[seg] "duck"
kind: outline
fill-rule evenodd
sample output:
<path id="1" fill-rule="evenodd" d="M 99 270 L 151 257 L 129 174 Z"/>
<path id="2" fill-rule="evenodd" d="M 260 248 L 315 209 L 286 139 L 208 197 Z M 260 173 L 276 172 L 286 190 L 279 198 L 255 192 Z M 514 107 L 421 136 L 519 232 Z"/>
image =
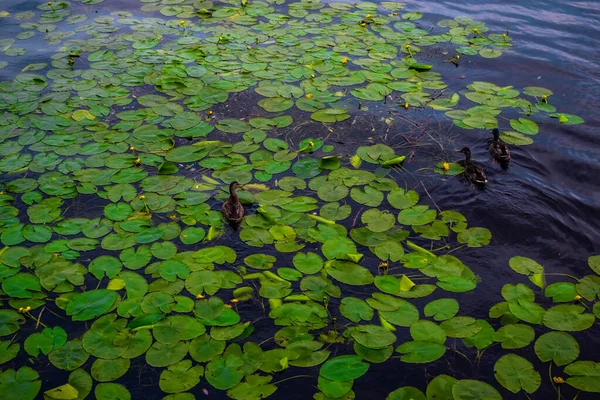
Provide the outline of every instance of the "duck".
<path id="1" fill-rule="evenodd" d="M 499 139 L 500 131 L 496 128 L 492 130 L 494 138 L 489 141 L 489 151 L 493 158 L 500 164 L 504 167 L 507 167 L 510 160 L 510 151 L 506 143 Z"/>
<path id="2" fill-rule="evenodd" d="M 487 182 L 487 178 L 485 173 L 483 169 L 471 161 L 471 150 L 467 147 L 465 147 L 460 150 L 456 151 L 465 154 L 465 160 L 459 162 L 464 168 L 463 177 L 472 183 L 478 185 L 483 185 Z"/>
<path id="3" fill-rule="evenodd" d="M 243 207 L 237 195 L 236 189 L 243 187 L 239 183 L 234 181 L 230 185 L 229 189 L 230 195 L 228 199 L 224 202 L 221 208 L 222 213 L 227 220 L 233 225 L 239 224 L 242 220 L 245 212 Z"/>

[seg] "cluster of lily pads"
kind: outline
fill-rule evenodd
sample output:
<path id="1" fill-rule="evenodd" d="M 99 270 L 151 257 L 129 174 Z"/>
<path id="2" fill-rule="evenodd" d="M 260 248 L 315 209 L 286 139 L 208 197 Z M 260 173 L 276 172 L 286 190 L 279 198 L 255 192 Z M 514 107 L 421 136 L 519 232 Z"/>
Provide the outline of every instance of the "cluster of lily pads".
<path id="1" fill-rule="evenodd" d="M 513 108 L 528 115 L 510 120 L 513 132 L 504 132 L 505 141 L 523 145 L 539 128 L 528 116 L 541 112 L 557 117 L 560 123 L 581 123 L 577 116 L 557 112 L 549 102 L 550 90 L 530 86 L 522 91 L 535 102 L 520 97 L 521 91 L 482 82 L 471 83 L 463 96 L 478 106 L 457 111 L 460 94 L 446 95 L 441 75 L 418 59 L 438 43 L 450 44 L 462 56 L 496 57 L 512 45 L 509 35 L 489 33 L 485 24 L 465 18 L 439 21 L 437 33 L 418 25 L 419 12 L 399 13 L 400 3 L 240 2 L 176 0 L 144 1 L 142 18 L 131 12 L 90 12 L 89 6 L 101 6 L 102 0 L 41 3 L 37 10 L 0 16 L 22 21 L 18 39 L 2 39 L 2 50 L 7 57 L 26 54 L 16 43 L 40 37 L 56 49 L 48 63 L 31 64 L 0 84 L 0 169 L 3 173 L 0 201 L 0 392 L 5 398 L 34 399 L 41 391 L 40 371 L 48 365 L 71 373 L 64 383 L 43 390 L 46 399 L 82 399 L 94 392 L 96 399 L 131 398 L 130 367 L 141 360 L 159 373 L 158 386 L 169 400 L 192 400 L 199 384 L 225 391 L 233 399 L 261 399 L 277 391 L 277 374 L 292 368 L 312 368 L 317 399 L 354 398 L 353 382 L 365 374 L 373 362 L 433 363 L 460 345 L 477 349 L 479 355 L 495 342 L 510 350 L 525 347 L 535 339 L 530 323 L 558 331 L 589 329 L 595 317 L 574 303 L 545 309 L 534 302 L 534 293 L 524 285 L 507 285 L 502 293 L 506 301 L 493 307 L 489 317 L 502 319 L 497 332 L 489 322 L 459 314 L 459 303 L 451 295 L 476 289 L 478 275 L 446 250 L 486 246 L 492 238 L 489 229 L 469 226 L 460 212 L 433 209 L 413 190 L 398 186 L 393 174 L 405 158 L 385 144 L 359 146 L 352 157 L 342 157 L 326 138 L 309 137 L 292 145 L 280 135 L 308 111 L 315 125 L 341 122 L 370 108 L 425 107 L 445 111 L 461 129 L 492 128 L 502 108 Z M 584 361 L 575 361 L 573 339 L 567 333 L 551 332 L 539 337 L 535 346 L 540 360 L 566 366 L 567 384 L 583 391 L 599 391 Z M 540 382 L 526 358 L 508 353 L 496 363 L 496 379 L 506 390 L 534 393 Z M 442 375 L 430 381 L 426 392 L 453 399 L 501 398 L 491 383 Z M 599 288 L 595 274 L 572 283 L 556 283 L 544 289 L 555 302 L 594 301 Z M 237 231 L 231 231 L 217 210 L 233 180 L 245 185 L 239 199 L 251 210 Z M 534 261 L 517 258 L 510 265 L 543 288 L 544 271 Z M 269 317 L 276 330 L 271 340 L 256 343 L 255 316 Z M 419 389 L 402 387 L 388 398 L 425 398 Z M 248 109 L 244 115 L 228 115 L 226 105 L 241 102 Z M 431 297 L 421 311 L 411 299 Z M 443 55 L 460 66 L 460 56 Z M 589 263 L 598 272 L 597 257 Z"/>
<path id="2" fill-rule="evenodd" d="M 480 82 L 469 85 L 463 97 L 477 105 L 463 110 L 455 110 L 461 97 L 458 93 L 447 94 L 441 73 L 432 71 L 433 65 L 418 61 L 433 46 L 443 44 L 453 46 L 436 64 L 456 62 L 461 56 L 497 57 L 513 43 L 507 34 L 489 33 L 485 24 L 466 18 L 439 21 L 436 30 L 425 29 L 414 22 L 423 16 L 417 12 L 398 13 L 404 6 L 395 2 L 371 3 L 322 3 L 318 1 L 285 2 L 220 2 L 175 0 L 147 2 L 140 11 L 155 12 L 174 19 L 136 18 L 134 13 L 114 11 L 94 18 L 88 24 L 88 15 L 75 13 L 77 3 L 61 2 L 40 5 L 37 12 L 22 12 L 15 15 L 24 30 L 21 40 L 36 39 L 36 31 L 47 33 L 43 37 L 51 44 L 60 44 L 52 58 L 52 69 L 44 75 L 32 72 L 46 69 L 46 63 L 28 65 L 17 79 L 2 88 L 3 108 L 20 116 L 39 108 L 47 115 L 74 114 L 77 119 L 94 120 L 111 115 L 111 106 L 126 106 L 132 102 L 131 90 L 142 85 L 151 85 L 166 96 L 154 96 L 115 129 L 126 130 L 152 118 L 176 116 L 185 123 L 173 127 L 181 138 L 205 136 L 210 127 L 197 127 L 194 111 L 203 111 L 226 101 L 233 94 L 251 88 L 263 98 L 257 104 L 268 112 L 282 112 L 294 107 L 309 112 L 314 120 L 329 123 L 346 120 L 362 103 L 349 102 L 347 95 L 366 101 L 381 101 L 394 94 L 390 106 L 427 107 L 447 112 L 457 126 L 467 129 L 495 128 L 499 123 L 496 117 L 505 109 L 513 109 L 528 116 L 542 111 L 566 124 L 582 123 L 581 118 L 557 111 L 549 102 L 550 90 L 537 87 L 524 88 L 523 94 L 534 100 L 524 99 L 518 89 Z M 510 130 L 502 138 L 512 144 L 529 144 L 538 130 L 536 122 L 522 117 L 510 121 Z M 58 31 L 60 22 L 76 26 L 75 31 Z M 14 49 L 14 39 L 6 39 L 4 50 Z M 87 34 L 89 39 L 71 39 Z"/>

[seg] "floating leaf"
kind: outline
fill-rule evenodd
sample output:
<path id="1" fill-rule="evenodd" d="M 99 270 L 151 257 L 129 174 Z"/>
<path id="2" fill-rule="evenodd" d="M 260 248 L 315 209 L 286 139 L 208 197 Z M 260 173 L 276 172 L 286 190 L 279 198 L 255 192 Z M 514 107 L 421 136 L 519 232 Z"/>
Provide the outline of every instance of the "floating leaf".
<path id="1" fill-rule="evenodd" d="M 339 108 L 324 108 L 326 109 L 319 110 L 311 114 L 311 118 L 315 120 L 321 122 L 338 122 L 346 120 L 350 117 L 346 110 Z"/>
<path id="2" fill-rule="evenodd" d="M 474 318 L 468 317 L 464 317 L 460 316 L 458 317 L 454 317 L 444 321 L 439 326 L 446 332 L 447 336 L 455 338 L 466 338 L 471 337 L 478 333 L 481 329 L 481 327 Z"/>
<path id="3" fill-rule="evenodd" d="M 499 383 L 504 387 L 514 393 L 518 393 L 521 389 L 530 394 L 535 392 L 539 387 L 541 383 L 541 379 L 540 374 L 536 371 L 531 363 L 525 359 L 515 354 L 507 354 L 500 358 L 494 366 L 495 376 Z"/>
<path id="4" fill-rule="evenodd" d="M 82 366 L 86 362 L 90 355 L 83 349 L 82 342 L 79 338 L 68 342 L 67 342 L 61 347 L 50 352 L 48 356 L 49 361 L 56 367 L 63 370 L 72 371 Z"/>
<path id="5" fill-rule="evenodd" d="M 361 345 L 373 349 L 383 349 L 396 342 L 396 336 L 392 333 L 382 327 L 374 325 L 361 325 L 356 327 L 351 331 L 351 335 L 354 340 Z"/>
<path id="6" fill-rule="evenodd" d="M 454 400 L 471 400 L 475 399 L 498 400 L 502 400 L 502 398 L 498 391 L 490 385 L 486 383 L 474 380 L 458 380 L 452 388 L 452 393 Z"/>
<path id="7" fill-rule="evenodd" d="M 404 209 L 400 212 L 398 216 L 398 220 L 401 224 L 408 225 L 424 225 L 430 223 L 435 219 L 437 215 L 436 211 L 431 209 L 427 206 L 421 205 L 417 205 L 412 207 Z"/>
<path id="8" fill-rule="evenodd" d="M 524 347 L 530 344 L 535 337 L 535 332 L 530 326 L 522 324 L 509 324 L 500 328 L 494 335 L 494 341 L 500 342 L 503 349 L 516 349 Z"/>
<path id="9" fill-rule="evenodd" d="M 558 366 L 562 366 L 570 363 L 576 360 L 579 355 L 579 345 L 575 339 L 569 334 L 562 332 L 548 332 L 539 337 L 535 344 L 535 351 L 539 359 L 544 362 L 553 361 Z"/>
<path id="10" fill-rule="evenodd" d="M 0 373 L 0 393 L 2 393 L 4 398 L 8 400 L 33 400 L 37 395 L 41 387 L 41 382 L 39 379 L 39 374 L 29 367 L 23 366 L 17 372 L 13 369 L 8 369 Z"/>
<path id="11" fill-rule="evenodd" d="M 410 386 L 405 386 L 394 391 L 389 394 L 386 400 L 410 400 L 408 399 L 417 400 L 427 400 L 424 394 L 418 389 L 414 387 Z"/>
<path id="12" fill-rule="evenodd" d="M 600 393 L 600 380 L 598 379 L 600 376 L 600 363 L 589 361 L 577 361 L 565 367 L 564 372 L 570 376 L 566 381 L 566 383 L 582 391 Z"/>
<path id="13" fill-rule="evenodd" d="M 338 356 L 328 360 L 320 367 L 320 375 L 332 381 L 350 381 L 358 378 L 365 374 L 369 368 L 369 364 L 362 362 L 362 358 L 354 355 L 345 355 L 341 356 Z"/>
<path id="14" fill-rule="evenodd" d="M 95 388 L 94 392 L 96 399 L 101 400 L 119 399 L 122 400 L 130 400 L 131 396 L 129 392 L 126 387 L 120 384 L 110 383 L 99 383 Z"/>
<path id="15" fill-rule="evenodd" d="M 468 247 L 480 247 L 485 246 L 490 243 L 491 237 L 491 233 L 488 229 L 484 228 L 469 228 L 459 233 L 458 238 L 459 243 L 466 243 Z"/>
<path id="16" fill-rule="evenodd" d="M 46 328 L 41 332 L 32 334 L 25 340 L 24 347 L 28 354 L 34 357 L 38 356 L 40 352 L 47 355 L 50 351 L 61 348 L 66 343 L 67 335 L 63 328 L 59 327 L 53 328 Z"/>
<path id="17" fill-rule="evenodd" d="M 109 311 L 117 300 L 118 296 L 114 291 L 103 289 L 99 289 L 78 294 L 70 301 L 67 307 L 67 315 L 71 315 L 74 321 L 86 321 L 97 317 Z"/>
<path id="18" fill-rule="evenodd" d="M 543 323 L 548 328 L 560 331 L 579 331 L 588 329 L 593 325 L 595 318 L 593 314 L 584 312 L 585 308 L 579 305 L 565 305 L 567 304 L 555 306 L 546 311 L 543 316 Z"/>
<path id="19" fill-rule="evenodd" d="M 344 297 L 341 302 L 340 307 L 340 311 L 342 315 L 351 321 L 357 323 L 362 320 L 366 321 L 370 321 L 373 317 L 373 309 L 363 300 L 353 297 Z"/>
<path id="20" fill-rule="evenodd" d="M 425 306 L 424 311 L 425 316 L 430 317 L 437 321 L 443 321 L 453 317 L 458 313 L 459 307 L 459 303 L 455 299 L 449 298 L 445 298 L 432 301 Z"/>

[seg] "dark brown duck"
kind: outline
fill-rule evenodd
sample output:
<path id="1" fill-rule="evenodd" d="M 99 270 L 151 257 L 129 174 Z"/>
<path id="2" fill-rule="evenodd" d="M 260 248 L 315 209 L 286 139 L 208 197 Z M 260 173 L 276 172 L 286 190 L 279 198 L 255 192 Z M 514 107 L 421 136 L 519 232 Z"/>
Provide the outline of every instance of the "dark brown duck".
<path id="1" fill-rule="evenodd" d="M 485 185 L 487 182 L 487 178 L 485 173 L 483 169 L 471 161 L 471 151 L 467 146 L 461 149 L 456 151 L 465 154 L 465 160 L 459 162 L 465 169 L 463 173 L 464 178 L 474 184 L 479 185 Z"/>
<path id="2" fill-rule="evenodd" d="M 230 197 L 222 204 L 221 210 L 224 216 L 230 223 L 235 225 L 239 224 L 242 220 L 244 216 L 244 209 L 236 193 L 236 189 L 243 186 L 236 182 L 232 182 L 229 187 Z"/>

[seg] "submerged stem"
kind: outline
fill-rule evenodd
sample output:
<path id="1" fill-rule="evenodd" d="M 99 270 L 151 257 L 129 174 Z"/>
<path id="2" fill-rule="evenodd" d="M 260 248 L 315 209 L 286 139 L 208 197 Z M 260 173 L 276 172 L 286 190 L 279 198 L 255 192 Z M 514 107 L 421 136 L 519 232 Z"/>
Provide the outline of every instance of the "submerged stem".
<path id="1" fill-rule="evenodd" d="M 284 382 L 288 380 L 299 378 L 313 378 L 313 376 L 311 375 L 298 375 L 290 377 L 289 377 L 273 383 L 271 384 L 276 385 L 280 383 Z"/>
<path id="2" fill-rule="evenodd" d="M 261 346 L 271 340 L 275 338 L 274 337 L 270 337 L 259 343 L 258 342 L 258 346 Z"/>
<path id="3" fill-rule="evenodd" d="M 446 254 L 449 254 L 462 248 L 466 246 L 466 244 L 463 244 L 447 252 Z"/>
<path id="4" fill-rule="evenodd" d="M 467 356 L 463 353 L 459 351 L 455 348 L 450 349 L 452 350 L 463 357 L 472 365 L 473 365 L 472 361 L 470 360 L 468 356 Z"/>
<path id="5" fill-rule="evenodd" d="M 557 276 L 563 276 L 568 277 L 574 280 L 579 281 L 580 279 L 575 277 L 572 275 L 561 273 L 546 273 L 543 275 L 548 276 L 554 275 Z"/>

